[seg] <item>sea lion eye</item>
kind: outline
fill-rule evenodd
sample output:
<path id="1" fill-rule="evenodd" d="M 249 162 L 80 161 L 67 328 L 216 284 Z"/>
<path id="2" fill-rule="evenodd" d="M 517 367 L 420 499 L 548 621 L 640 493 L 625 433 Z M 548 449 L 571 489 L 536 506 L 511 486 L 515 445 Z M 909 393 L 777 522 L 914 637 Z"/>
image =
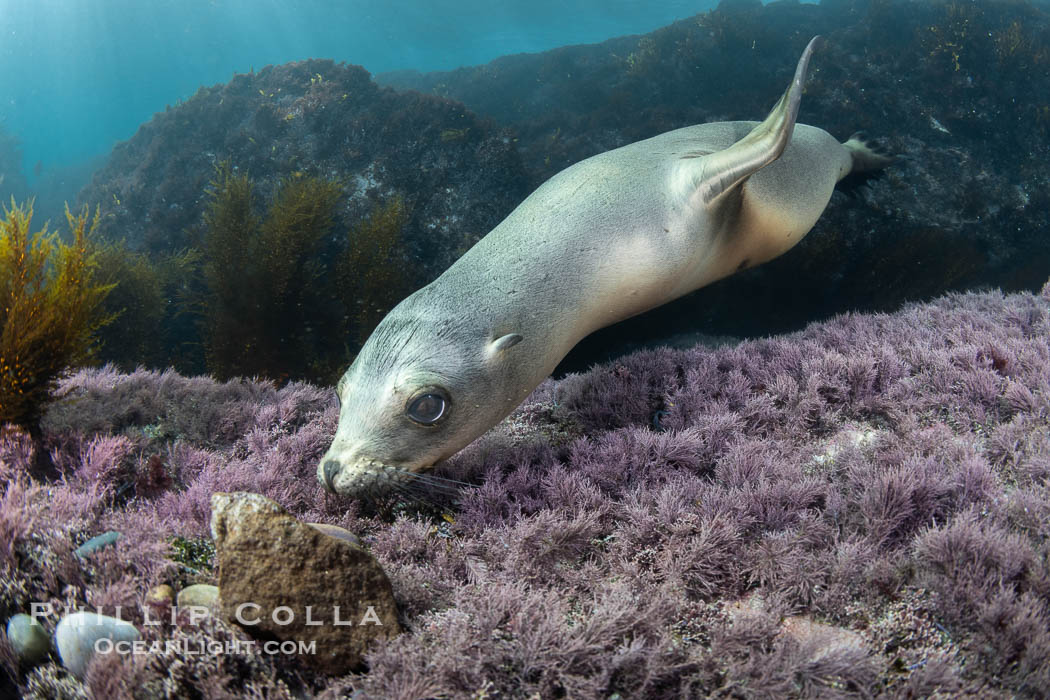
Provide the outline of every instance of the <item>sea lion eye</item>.
<path id="1" fill-rule="evenodd" d="M 442 393 L 432 390 L 411 400 L 406 410 L 407 416 L 412 420 L 423 425 L 433 425 L 446 415 L 450 401 Z"/>

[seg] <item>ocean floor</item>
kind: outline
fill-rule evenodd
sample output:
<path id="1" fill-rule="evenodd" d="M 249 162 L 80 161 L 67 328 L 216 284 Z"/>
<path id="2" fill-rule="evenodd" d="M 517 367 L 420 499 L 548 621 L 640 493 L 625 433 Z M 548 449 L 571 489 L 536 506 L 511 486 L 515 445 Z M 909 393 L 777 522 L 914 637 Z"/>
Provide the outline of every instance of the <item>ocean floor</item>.
<path id="1" fill-rule="evenodd" d="M 315 480 L 316 465 L 334 432 L 338 408 L 332 391 L 307 385 L 187 378 L 171 372 L 84 369 L 67 378 L 45 420 L 45 441 L 63 477 L 46 485 L 28 480 L 29 440 L 11 432 L 0 439 L 0 613 L 4 620 L 36 603 L 51 603 L 56 618 L 43 621 L 48 632 L 65 611 L 123 608 L 125 620 L 142 625 L 141 608 L 151 587 L 217 582 L 209 527 L 211 493 L 248 490 L 268 496 L 301 520 L 338 525 L 359 535 L 390 576 L 404 634 L 374 646 L 365 671 L 341 677 L 321 676 L 292 656 L 153 654 L 98 656 L 81 683 L 53 655 L 40 666 L 20 665 L 6 638 L 0 638 L 0 693 L 39 697 L 338 697 L 358 690 L 361 698 L 484 697 L 927 697 L 936 692 L 985 697 L 1046 697 L 1050 680 L 1050 284 L 1039 294 L 961 293 L 887 314 L 845 314 L 790 335 L 709 348 L 645 350 L 544 385 L 504 423 L 437 470 L 476 487 L 368 507 L 324 493 Z M 207 641 L 244 637 L 239 628 L 209 619 L 150 628 L 153 638 Z M 122 534 L 115 544 L 83 557 L 73 552 L 89 538 L 111 530 Z"/>

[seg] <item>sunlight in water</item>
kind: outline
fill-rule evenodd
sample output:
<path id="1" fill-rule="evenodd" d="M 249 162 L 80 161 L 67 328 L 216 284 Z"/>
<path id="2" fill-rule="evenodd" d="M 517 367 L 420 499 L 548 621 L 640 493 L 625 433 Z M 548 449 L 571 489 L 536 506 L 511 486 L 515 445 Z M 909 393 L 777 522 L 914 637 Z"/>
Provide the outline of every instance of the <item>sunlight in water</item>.
<path id="1" fill-rule="evenodd" d="M 613 36 L 645 32 L 703 10 L 708 3 L 677 0 L 653 4 L 636 0 L 593 0 L 520 2 L 388 0 L 153 0 L 144 3 L 138 0 L 0 0 L 0 127 L 14 134 L 22 144 L 25 174 L 33 183 L 33 166 L 40 162 L 46 171 L 107 152 L 116 141 L 129 138 L 152 114 L 191 96 L 200 86 L 226 82 L 233 73 L 306 58 L 330 58 L 364 66 L 373 74 L 396 69 L 443 70 L 486 62 L 502 55 L 545 50 L 560 45 L 597 42 Z"/>

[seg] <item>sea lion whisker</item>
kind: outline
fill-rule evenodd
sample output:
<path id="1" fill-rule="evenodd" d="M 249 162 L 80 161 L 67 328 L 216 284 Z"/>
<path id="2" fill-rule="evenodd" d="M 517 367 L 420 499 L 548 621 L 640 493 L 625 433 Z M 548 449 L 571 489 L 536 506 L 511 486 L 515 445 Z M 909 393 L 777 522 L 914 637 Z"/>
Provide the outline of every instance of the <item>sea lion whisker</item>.
<path id="1" fill-rule="evenodd" d="M 449 498 L 455 497 L 456 493 L 449 493 L 440 488 L 433 488 L 414 481 L 408 481 L 395 484 L 391 486 L 392 491 L 408 502 L 418 506 L 433 508 L 438 505 L 442 497 Z"/>
<path id="2" fill-rule="evenodd" d="M 460 488 L 475 487 L 475 484 L 442 476 L 426 471 L 419 472 L 393 465 L 382 465 L 382 471 L 392 477 L 392 481 L 409 482 L 413 481 L 422 482 L 437 487 L 449 487 L 457 490 Z"/>
<path id="3" fill-rule="evenodd" d="M 405 483 L 395 483 L 390 486 L 390 490 L 405 499 L 416 504 L 430 505 L 430 501 L 424 498 L 426 493 L 418 489 L 414 489 Z"/>
<path id="4" fill-rule="evenodd" d="M 444 483 L 439 481 L 433 481 L 425 479 L 415 478 L 402 483 L 407 487 L 414 488 L 424 489 L 434 493 L 439 493 L 446 496 L 453 497 L 458 496 L 461 492 L 463 487 L 453 484 Z"/>
<path id="5" fill-rule="evenodd" d="M 423 472 L 413 474 L 417 480 L 435 484 L 448 484 L 460 487 L 475 487 L 478 485 L 472 483 L 430 473 Z"/>
<path id="6" fill-rule="evenodd" d="M 398 495 L 402 498 L 411 503 L 418 506 L 433 507 L 436 502 L 440 498 L 440 494 L 428 492 L 424 489 L 415 489 L 402 487 L 397 490 Z"/>

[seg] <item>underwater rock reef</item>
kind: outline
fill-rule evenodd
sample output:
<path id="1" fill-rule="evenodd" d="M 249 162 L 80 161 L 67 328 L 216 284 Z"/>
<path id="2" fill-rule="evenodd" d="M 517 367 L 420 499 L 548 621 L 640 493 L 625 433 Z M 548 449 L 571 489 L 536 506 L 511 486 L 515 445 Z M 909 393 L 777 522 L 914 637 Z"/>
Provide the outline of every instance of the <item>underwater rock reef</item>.
<path id="1" fill-rule="evenodd" d="M 291 655 L 191 654 L 179 648 L 129 657 L 102 655 L 89 662 L 80 681 L 52 656 L 41 665 L 20 662 L 5 636 L 0 638 L 0 694 L 33 697 L 234 697 L 247 691 L 270 698 L 335 697 L 360 690 L 363 697 L 676 697 L 709 695 L 797 697 L 926 697 L 936 692 L 984 697 L 1046 697 L 1050 683 L 1050 281 L 1040 293 L 955 293 L 890 314 L 845 313 L 796 333 L 720 347 L 646 350 L 543 385 L 501 425 L 438 469 L 442 475 L 471 483 L 453 501 L 440 495 L 367 509 L 324 492 L 315 481 L 316 464 L 336 426 L 338 408 L 332 392 L 301 383 L 225 382 L 167 372 L 84 369 L 68 377 L 44 419 L 44 442 L 63 478 L 44 485 L 26 479 L 32 443 L 14 431 L 0 436 L 0 613 L 4 620 L 49 602 L 57 617 L 74 609 L 112 611 L 117 604 L 147 638 L 200 644 L 244 639 L 245 632 L 214 616 L 146 627 L 140 611 L 151 594 L 219 580 L 209 525 L 212 493 L 247 490 L 266 496 L 299 520 L 342 527 L 358 535 L 388 574 L 404 634 L 372 646 L 365 670 L 332 678 Z M 50 635 L 58 619 L 41 620 Z"/>
<path id="2" fill-rule="evenodd" d="M 234 170 L 252 178 L 261 200 L 271 199 L 283 179 L 308 176 L 337 181 L 346 198 L 336 216 L 344 230 L 401 197 L 409 209 L 406 237 L 413 253 L 433 278 L 489 230 L 526 194 L 524 174 L 510 135 L 451 100 L 412 92 L 402 93 L 376 85 L 364 69 L 327 60 L 308 60 L 236 75 L 229 83 L 199 90 L 193 97 L 156 115 L 128 141 L 117 145 L 106 164 L 80 194 L 80 200 L 101 203 L 103 210 L 102 232 L 127 243 L 135 249 L 158 253 L 174 251 L 196 242 L 193 234 L 203 229 L 209 187 L 217 166 L 227 161 Z"/>

